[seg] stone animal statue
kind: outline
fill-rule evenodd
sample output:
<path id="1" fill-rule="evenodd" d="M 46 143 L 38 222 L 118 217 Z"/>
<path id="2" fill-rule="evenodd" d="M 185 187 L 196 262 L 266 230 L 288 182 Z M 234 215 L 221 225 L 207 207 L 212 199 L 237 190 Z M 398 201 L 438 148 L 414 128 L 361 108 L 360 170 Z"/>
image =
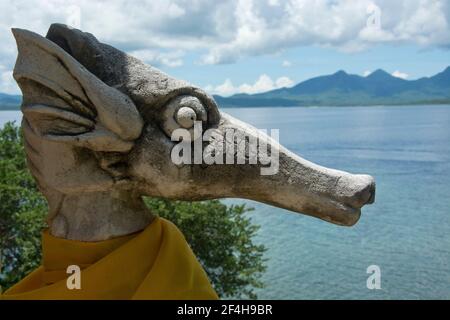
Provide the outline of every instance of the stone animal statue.
<path id="1" fill-rule="evenodd" d="M 192 129 L 195 120 L 201 122 L 203 130 L 214 129 L 215 134 L 224 136 L 227 129 L 234 129 L 253 137 L 260 135 L 256 129 L 220 111 L 214 99 L 201 89 L 183 81 L 175 79 L 127 54 L 99 41 L 91 34 L 60 24 L 52 24 L 45 38 L 28 30 L 13 29 L 18 48 L 18 57 L 13 74 L 23 93 L 22 111 L 24 116 L 22 124 L 28 165 L 41 191 L 48 201 L 49 209 L 48 218 L 49 232 L 54 237 L 86 242 L 102 241 L 132 234 L 144 229 L 156 218 L 143 203 L 142 196 L 147 196 L 183 200 L 200 200 L 229 197 L 250 199 L 319 218 L 338 225 L 351 226 L 360 218 L 361 207 L 374 201 L 375 183 L 371 176 L 349 173 L 323 167 L 305 160 L 289 151 L 272 139 L 268 139 L 271 150 L 279 155 L 279 171 L 271 175 L 262 175 L 260 170 L 263 164 L 215 164 L 195 163 L 178 165 L 171 160 L 171 152 L 177 142 L 171 140 L 171 134 L 178 128 Z"/>

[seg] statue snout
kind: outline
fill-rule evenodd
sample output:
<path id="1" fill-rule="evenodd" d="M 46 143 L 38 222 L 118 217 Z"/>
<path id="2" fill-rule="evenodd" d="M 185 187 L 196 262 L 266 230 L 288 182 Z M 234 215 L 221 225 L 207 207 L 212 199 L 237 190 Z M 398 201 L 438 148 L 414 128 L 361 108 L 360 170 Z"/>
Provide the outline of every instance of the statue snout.
<path id="1" fill-rule="evenodd" d="M 336 192 L 341 200 L 350 206 L 357 209 L 362 207 L 367 204 L 372 204 L 375 200 L 375 192 L 376 186 L 374 178 L 372 176 L 363 174 L 346 174 L 339 178 L 338 182 L 336 186 Z"/>

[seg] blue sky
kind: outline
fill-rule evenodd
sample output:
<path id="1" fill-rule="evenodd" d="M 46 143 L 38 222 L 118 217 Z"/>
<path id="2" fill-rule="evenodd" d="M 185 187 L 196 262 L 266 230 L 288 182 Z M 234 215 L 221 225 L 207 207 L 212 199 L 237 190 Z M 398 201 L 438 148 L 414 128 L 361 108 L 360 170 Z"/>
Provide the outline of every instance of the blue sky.
<path id="1" fill-rule="evenodd" d="M 365 75 L 379 68 L 400 77 L 411 79 L 433 75 L 450 65 L 450 4 L 448 0 L 326 0 L 228 0 L 218 1 L 202 0 L 150 1 L 128 2 L 124 0 L 95 1 L 55 0 L 17 0 L 12 3 L 6 0 L 0 0 L 0 42 L 0 92 L 20 93 L 11 76 L 16 54 L 15 44 L 9 31 L 11 27 L 25 28 L 45 35 L 49 25 L 54 22 L 66 23 L 92 33 L 101 41 L 111 44 L 176 77 L 187 80 L 213 93 L 227 95 L 240 92 L 254 93 L 294 84 L 309 78 L 342 70 L 355 74 Z"/>
<path id="2" fill-rule="evenodd" d="M 194 54 L 187 56 L 185 62 L 182 66 L 175 68 L 160 66 L 162 70 L 173 75 L 187 80 L 203 87 L 210 85 L 216 86 L 222 84 L 225 79 L 230 79 L 236 85 L 243 83 L 254 83 L 262 74 L 266 74 L 273 79 L 286 76 L 296 83 L 316 76 L 330 74 L 340 70 L 344 70 L 349 73 L 363 75 L 380 68 L 390 73 L 397 71 L 407 74 L 407 79 L 415 79 L 426 76 L 431 76 L 443 70 L 450 65 L 450 50 L 438 48 L 429 48 L 425 49 L 415 45 L 379 45 L 362 52 L 352 53 L 345 53 L 330 49 L 312 46 L 289 49 L 281 53 L 254 57 L 248 57 L 231 64 L 207 65 L 199 65 L 194 63 L 199 59 L 199 55 Z"/>

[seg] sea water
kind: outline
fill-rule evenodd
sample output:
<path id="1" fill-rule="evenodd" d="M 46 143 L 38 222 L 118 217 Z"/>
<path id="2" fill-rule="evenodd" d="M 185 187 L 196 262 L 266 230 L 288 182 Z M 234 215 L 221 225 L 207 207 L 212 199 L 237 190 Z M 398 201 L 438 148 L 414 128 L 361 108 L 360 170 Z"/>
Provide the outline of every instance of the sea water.
<path id="1" fill-rule="evenodd" d="M 295 153 L 318 164 L 355 173 L 365 173 L 374 176 L 377 183 L 376 204 L 364 207 L 360 221 L 353 227 L 340 227 L 310 217 L 250 201 L 227 199 L 226 203 L 246 203 L 256 209 L 250 215 L 253 221 L 261 226 L 255 241 L 266 246 L 267 272 L 262 276 L 266 287 L 257 291 L 260 299 L 450 299 L 450 106 L 411 106 L 286 108 L 282 107 L 223 109 L 228 113 L 261 129 L 280 129 L 280 142 Z M 373 265 L 379 266 L 381 289 L 367 289 L 367 268 Z M 20 120 L 20 113 L 13 111 L 0 112 L 0 127 L 8 120 Z"/>

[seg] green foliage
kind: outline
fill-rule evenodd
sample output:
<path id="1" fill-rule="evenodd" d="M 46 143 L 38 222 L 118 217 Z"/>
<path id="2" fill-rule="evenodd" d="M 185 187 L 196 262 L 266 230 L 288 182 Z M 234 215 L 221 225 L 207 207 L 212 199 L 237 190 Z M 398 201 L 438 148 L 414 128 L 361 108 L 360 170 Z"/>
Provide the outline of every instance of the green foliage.
<path id="1" fill-rule="evenodd" d="M 2 267 L 0 274 L 0 286 L 6 288 L 17 282 L 25 275 L 39 265 L 40 259 L 40 233 L 45 224 L 46 202 L 37 189 L 36 185 L 27 168 L 21 134 L 17 126 L 12 123 L 7 123 L 0 131 L 0 254 L 0 263 Z"/>
<path id="2" fill-rule="evenodd" d="M 265 248 L 261 245 L 255 245 L 252 239 L 259 227 L 251 223 L 246 213 L 251 210 L 243 205 L 235 205 L 227 206 L 216 200 L 200 202 L 187 202 L 152 199 L 145 199 L 148 206 L 157 214 L 175 223 L 181 230 L 208 274 L 214 287 L 221 297 L 240 297 L 257 298 L 254 289 L 262 286 L 260 278 L 265 269 L 263 255 Z M 0 131 L 0 261 L 4 267 L 0 270 L 0 285 L 5 289 L 17 282 L 39 265 L 41 259 L 40 236 L 42 229 L 46 226 L 45 217 L 47 210 L 46 201 L 40 194 L 27 168 L 20 129 L 12 123 L 8 123 Z"/>

